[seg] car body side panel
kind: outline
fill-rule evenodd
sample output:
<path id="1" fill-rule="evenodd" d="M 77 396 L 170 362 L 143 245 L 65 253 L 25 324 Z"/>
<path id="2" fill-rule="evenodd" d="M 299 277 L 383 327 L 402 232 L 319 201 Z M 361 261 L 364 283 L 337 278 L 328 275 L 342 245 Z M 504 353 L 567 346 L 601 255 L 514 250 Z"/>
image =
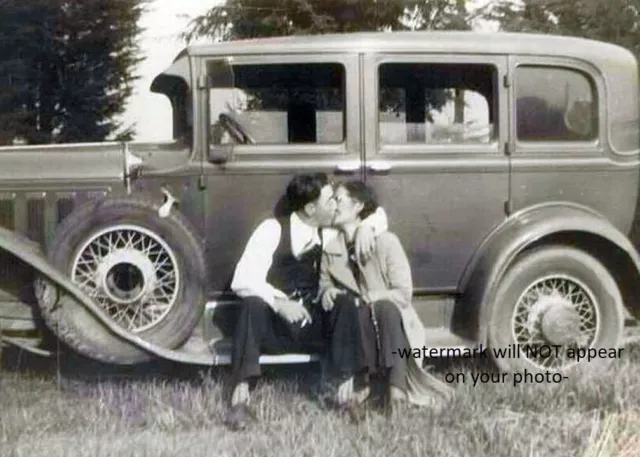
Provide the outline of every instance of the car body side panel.
<path id="1" fill-rule="evenodd" d="M 47 182 L 54 182 L 59 181 L 79 185 L 83 182 L 121 180 L 123 172 L 123 143 L 107 142 L 103 143 L 87 143 L 52 145 L 22 146 L 6 146 L 0 147 L 0 189 L 13 184 L 23 183 L 34 190 L 40 190 L 38 186 Z"/>

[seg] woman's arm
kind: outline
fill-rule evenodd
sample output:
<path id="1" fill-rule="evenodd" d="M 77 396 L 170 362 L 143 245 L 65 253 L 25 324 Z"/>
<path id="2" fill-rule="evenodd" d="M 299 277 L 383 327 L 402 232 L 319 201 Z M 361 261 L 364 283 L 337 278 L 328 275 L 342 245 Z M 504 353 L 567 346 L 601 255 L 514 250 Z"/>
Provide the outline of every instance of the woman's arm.
<path id="1" fill-rule="evenodd" d="M 398 238 L 395 234 L 390 234 L 386 236 L 385 243 L 378 243 L 379 257 L 383 276 L 387 283 L 387 290 L 371 291 L 369 294 L 369 298 L 372 302 L 384 299 L 389 299 L 404 308 L 410 305 L 413 291 L 411 268 L 405 252 Z"/>

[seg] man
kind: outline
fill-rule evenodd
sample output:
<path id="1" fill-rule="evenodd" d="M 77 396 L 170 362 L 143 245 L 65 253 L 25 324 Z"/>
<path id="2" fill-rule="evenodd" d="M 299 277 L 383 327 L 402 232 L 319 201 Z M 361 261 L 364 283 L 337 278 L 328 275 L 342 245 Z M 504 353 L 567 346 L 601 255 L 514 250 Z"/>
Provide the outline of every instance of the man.
<path id="1" fill-rule="evenodd" d="M 260 353 L 313 351 L 319 349 L 312 344 L 324 339 L 327 321 L 318 302 L 319 269 L 323 244 L 334 238 L 337 232 L 329 227 L 333 220 L 336 208 L 333 196 L 333 187 L 324 173 L 296 175 L 287 186 L 286 195 L 292 213 L 283 217 L 266 219 L 253 232 L 237 265 L 231 287 L 234 292 L 243 299 L 234 335 L 232 354 L 232 368 L 233 392 L 226 422 L 233 429 L 245 428 L 252 414 L 248 407 L 249 397 L 249 380 L 261 375 L 259 360 Z M 383 209 L 379 210 L 364 221 L 356 236 L 357 252 L 365 259 L 372 253 L 375 235 L 387 230 L 387 219 Z M 331 330 L 342 332 L 346 338 L 336 335 L 332 343 L 337 349 L 342 343 L 358 344 L 351 330 L 355 314 L 337 310 L 331 317 Z"/>

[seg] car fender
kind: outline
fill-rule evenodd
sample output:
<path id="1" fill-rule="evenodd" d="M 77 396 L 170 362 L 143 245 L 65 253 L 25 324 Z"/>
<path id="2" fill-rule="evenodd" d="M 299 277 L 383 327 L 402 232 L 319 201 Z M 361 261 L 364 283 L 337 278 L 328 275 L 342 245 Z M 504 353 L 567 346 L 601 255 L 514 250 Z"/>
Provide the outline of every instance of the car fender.
<path id="1" fill-rule="evenodd" d="M 518 255 L 527 249 L 556 235 L 575 233 L 590 235 L 623 252 L 636 280 L 640 280 L 640 256 L 629 239 L 603 216 L 587 207 L 571 203 L 555 202 L 533 206 L 515 213 L 491 233 L 483 242 L 472 258 L 463 275 L 459 284 L 459 289 L 462 293 L 454 309 L 452 331 L 480 342 L 486 342 L 488 324 L 492 316 L 493 304 L 493 296 L 501 279 Z M 640 310 L 635 308 L 636 318 Z"/>

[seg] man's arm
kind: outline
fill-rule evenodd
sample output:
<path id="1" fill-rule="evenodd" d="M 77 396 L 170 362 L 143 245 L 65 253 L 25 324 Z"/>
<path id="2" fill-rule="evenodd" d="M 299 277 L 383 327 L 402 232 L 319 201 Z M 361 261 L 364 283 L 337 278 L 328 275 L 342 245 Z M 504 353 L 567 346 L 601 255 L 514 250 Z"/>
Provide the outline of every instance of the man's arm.
<path id="1" fill-rule="evenodd" d="M 361 262 L 365 263 L 371 256 L 375 248 L 375 237 L 388 230 L 388 222 L 386 213 L 382 207 L 378 207 L 375 212 L 362 221 L 355 234 L 355 246 L 356 252 Z"/>
<path id="2" fill-rule="evenodd" d="M 252 234 L 236 267 L 231 285 L 231 289 L 240 297 L 257 296 L 261 298 L 275 310 L 274 306 L 275 298 L 286 298 L 286 294 L 269 284 L 266 279 L 268 272 L 271 267 L 273 255 L 279 243 L 282 228 L 276 219 L 267 219 L 260 224 Z"/>

